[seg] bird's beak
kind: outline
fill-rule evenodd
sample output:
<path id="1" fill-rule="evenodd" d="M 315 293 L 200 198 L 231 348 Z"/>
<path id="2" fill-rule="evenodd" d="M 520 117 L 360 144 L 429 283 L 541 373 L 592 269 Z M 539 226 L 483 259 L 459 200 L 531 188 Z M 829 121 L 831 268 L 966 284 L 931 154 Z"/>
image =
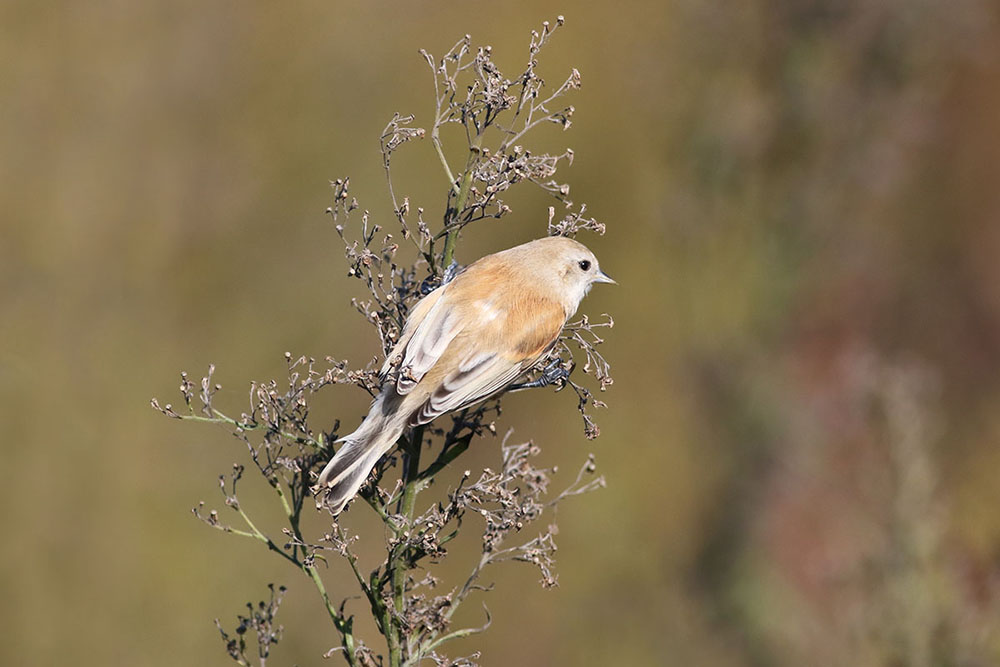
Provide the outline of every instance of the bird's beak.
<path id="1" fill-rule="evenodd" d="M 593 282 L 617 284 L 617 282 L 601 270 L 598 270 L 597 274 Z"/>

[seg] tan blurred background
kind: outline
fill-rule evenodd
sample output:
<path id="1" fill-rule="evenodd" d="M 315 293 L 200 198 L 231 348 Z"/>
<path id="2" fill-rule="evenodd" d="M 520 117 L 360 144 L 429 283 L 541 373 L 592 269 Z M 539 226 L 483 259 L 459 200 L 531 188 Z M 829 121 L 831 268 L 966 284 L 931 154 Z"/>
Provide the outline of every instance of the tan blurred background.
<path id="1" fill-rule="evenodd" d="M 3 436 L 2 665 L 228 664 L 211 619 L 232 619 L 270 580 L 291 587 L 279 618 L 287 628 L 271 664 L 314 664 L 336 642 L 308 583 L 267 552 L 204 527 L 187 512 L 200 499 L 216 505 L 216 477 L 243 453 L 223 430 L 169 421 L 149 409 L 149 397 L 176 401 L 177 374 L 217 364 L 222 408 L 242 409 L 249 381 L 281 376 L 284 351 L 365 361 L 378 350 L 369 328 L 348 304 L 360 288 L 346 279 L 339 241 L 323 211 L 331 202 L 328 180 L 348 174 L 363 206 L 389 221 L 377 136 L 394 110 L 429 118 L 431 79 L 417 48 L 441 55 L 465 32 L 494 47 L 498 62 L 511 77 L 524 60 L 528 30 L 562 12 L 568 22 L 542 57 L 542 74 L 555 83 L 574 65 L 584 74 L 572 130 L 542 129 L 542 147 L 574 147 L 577 161 L 561 174 L 610 231 L 590 243 L 621 287 L 594 289 L 583 310 L 616 314 L 604 351 L 616 370 L 599 441 L 587 443 L 569 397 L 543 392 L 508 400 L 503 422 L 544 445 L 546 461 L 570 470 L 593 450 L 609 486 L 560 509 L 559 589 L 542 591 L 532 570 L 515 566 L 494 573 L 493 628 L 450 652 L 482 651 L 484 665 L 998 665 L 1000 532 L 1000 19 L 995 2 L 901 0 L 569 3 L 253 3 L 217 1 L 0 4 L 0 415 Z M 546 198 L 522 188 L 508 223 L 479 226 L 459 246 L 461 261 L 544 234 Z M 398 152 L 398 187 L 439 221 L 445 184 L 426 140 Z M 359 419 L 366 401 L 345 387 L 319 401 L 327 414 Z M 496 444 L 484 441 L 474 455 L 483 466 L 497 459 Z M 342 572 L 329 572 L 334 593 L 350 591 Z M 481 621 L 477 602 L 465 620 Z"/>

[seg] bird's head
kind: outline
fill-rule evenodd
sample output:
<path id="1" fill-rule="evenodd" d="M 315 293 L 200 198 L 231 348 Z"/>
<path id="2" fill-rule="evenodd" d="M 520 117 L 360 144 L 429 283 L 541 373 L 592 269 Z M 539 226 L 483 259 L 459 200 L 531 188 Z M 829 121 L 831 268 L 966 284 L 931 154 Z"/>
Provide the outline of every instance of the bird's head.
<path id="1" fill-rule="evenodd" d="M 548 284 L 562 302 L 568 315 L 574 313 L 594 283 L 617 283 L 603 272 L 595 255 L 584 245 L 574 240 L 564 237 L 556 236 L 533 241 L 523 246 L 527 253 L 527 258 L 532 267 L 532 273 L 540 280 Z"/>

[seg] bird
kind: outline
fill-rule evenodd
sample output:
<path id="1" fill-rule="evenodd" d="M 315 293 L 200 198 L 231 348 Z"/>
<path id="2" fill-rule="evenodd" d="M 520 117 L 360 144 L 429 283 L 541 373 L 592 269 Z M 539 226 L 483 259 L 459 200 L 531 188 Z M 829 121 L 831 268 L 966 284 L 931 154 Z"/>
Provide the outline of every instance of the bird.
<path id="1" fill-rule="evenodd" d="M 357 493 L 380 458 L 389 451 L 407 428 L 429 423 L 440 415 L 464 408 L 501 393 L 535 365 L 555 344 L 564 326 L 594 283 L 616 283 L 600 269 L 597 258 L 586 246 L 568 237 L 550 236 L 482 257 L 418 301 L 407 317 L 398 340 L 381 369 L 381 388 L 366 417 L 355 431 L 338 439 L 341 445 L 319 475 L 313 492 L 324 497 L 326 506 L 336 517 Z"/>

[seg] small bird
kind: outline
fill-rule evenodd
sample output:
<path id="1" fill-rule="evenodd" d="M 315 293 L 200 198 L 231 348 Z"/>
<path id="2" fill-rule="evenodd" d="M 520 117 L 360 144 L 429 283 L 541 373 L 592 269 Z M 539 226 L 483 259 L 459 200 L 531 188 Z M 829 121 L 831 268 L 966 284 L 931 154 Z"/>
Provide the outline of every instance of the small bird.
<path id="1" fill-rule="evenodd" d="M 451 281 L 435 289 L 416 304 L 405 323 L 401 336 L 382 368 L 382 388 L 361 425 L 354 432 L 337 440 L 344 443 L 320 473 L 315 492 L 325 492 L 326 506 L 337 515 L 355 495 L 381 457 L 391 449 L 406 428 L 428 423 L 442 414 L 469 406 L 501 392 L 536 364 L 558 339 L 563 327 L 595 282 L 615 283 L 601 270 L 594 254 L 582 244 L 566 237 L 549 237 L 529 242 L 482 258 L 468 266 Z"/>

